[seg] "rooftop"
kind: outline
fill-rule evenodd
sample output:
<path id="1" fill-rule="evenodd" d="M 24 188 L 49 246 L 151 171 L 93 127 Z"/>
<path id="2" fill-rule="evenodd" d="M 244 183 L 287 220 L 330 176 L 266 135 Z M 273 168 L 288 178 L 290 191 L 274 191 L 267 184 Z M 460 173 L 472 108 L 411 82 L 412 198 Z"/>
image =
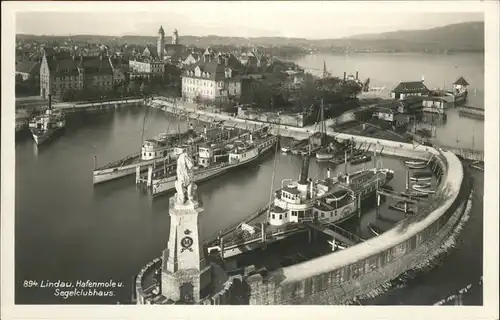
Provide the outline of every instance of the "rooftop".
<path id="1" fill-rule="evenodd" d="M 428 89 L 422 81 L 414 81 L 412 82 L 402 82 L 392 90 L 392 92 L 397 93 L 409 93 L 422 92 L 426 92 L 430 91 Z"/>
<path id="2" fill-rule="evenodd" d="M 39 73 L 40 69 L 40 63 L 35 61 L 28 61 L 24 60 L 26 61 L 21 61 L 20 63 L 16 65 L 16 72 L 27 73 L 29 74 L 34 73 Z"/>
<path id="3" fill-rule="evenodd" d="M 454 83 L 456 85 L 460 85 L 465 86 L 469 85 L 469 84 L 462 76 L 458 78 Z"/>

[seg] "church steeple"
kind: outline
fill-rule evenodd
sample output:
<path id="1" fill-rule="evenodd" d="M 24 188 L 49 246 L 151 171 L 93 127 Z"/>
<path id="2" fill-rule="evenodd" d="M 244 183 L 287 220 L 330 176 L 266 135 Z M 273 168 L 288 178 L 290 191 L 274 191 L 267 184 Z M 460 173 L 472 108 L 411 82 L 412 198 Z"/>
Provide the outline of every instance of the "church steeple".
<path id="1" fill-rule="evenodd" d="M 164 30 L 162 26 L 160 26 L 160 28 L 158 32 L 157 49 L 157 52 L 159 59 L 163 61 L 164 57 L 165 38 L 165 34 Z"/>
<path id="2" fill-rule="evenodd" d="M 179 41 L 179 38 L 178 31 L 176 28 L 173 32 L 172 39 L 172 43 L 173 45 L 177 45 Z"/>
<path id="3" fill-rule="evenodd" d="M 326 61 L 324 61 L 323 74 L 323 78 L 328 78 L 329 74 L 327 70 L 326 63 Z"/>

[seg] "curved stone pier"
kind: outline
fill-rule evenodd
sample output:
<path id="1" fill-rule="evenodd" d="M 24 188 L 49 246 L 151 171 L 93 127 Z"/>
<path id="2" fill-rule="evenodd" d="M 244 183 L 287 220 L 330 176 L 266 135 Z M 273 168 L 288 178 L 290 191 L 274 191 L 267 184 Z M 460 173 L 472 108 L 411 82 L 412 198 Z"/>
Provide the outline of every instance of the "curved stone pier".
<path id="1" fill-rule="evenodd" d="M 415 218 L 409 218 L 402 221 L 390 230 L 378 236 L 346 249 L 294 265 L 273 271 L 265 276 L 255 275 L 246 280 L 251 289 L 249 304 L 335 304 L 342 303 L 364 293 L 410 269 L 425 257 L 431 242 L 441 242 L 453 227 L 465 208 L 464 203 L 455 206 L 460 200 L 459 195 L 464 177 L 464 170 L 461 162 L 453 153 L 424 146 L 415 147 L 408 144 L 401 146 L 396 142 L 380 140 L 376 145 L 389 147 L 390 153 L 424 159 L 433 155 L 442 171 L 442 177 L 436 191 L 436 203 Z M 372 138 L 358 137 L 368 142 Z"/>
<path id="2" fill-rule="evenodd" d="M 458 157 L 452 152 L 427 146 L 411 144 L 334 132 L 330 127 L 327 133 L 341 140 L 352 140 L 359 146 L 361 145 L 382 154 L 414 159 L 431 160 L 439 166 L 441 175 L 435 194 L 436 201 L 429 207 L 418 213 L 416 217 L 403 220 L 390 230 L 378 236 L 344 250 L 294 265 L 276 270 L 264 275 L 255 274 L 245 279 L 250 290 L 248 304 L 328 304 L 343 303 L 388 280 L 396 278 L 400 274 L 412 268 L 425 258 L 432 246 L 441 243 L 451 231 L 464 211 L 465 204 L 459 197 L 464 179 L 464 168 Z M 245 128 L 251 125 L 269 125 L 273 133 L 296 138 L 307 138 L 313 133 L 310 128 L 300 128 L 241 119 L 225 115 L 213 114 L 203 111 L 187 110 L 194 117 L 203 117 L 219 120 L 224 120 L 226 124 Z"/>

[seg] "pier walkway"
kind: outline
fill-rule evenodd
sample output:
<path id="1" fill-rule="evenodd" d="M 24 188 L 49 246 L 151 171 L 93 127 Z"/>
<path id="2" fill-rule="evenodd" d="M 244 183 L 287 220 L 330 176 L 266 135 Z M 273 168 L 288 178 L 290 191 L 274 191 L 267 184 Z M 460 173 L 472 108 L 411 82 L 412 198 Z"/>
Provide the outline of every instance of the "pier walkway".
<path id="1" fill-rule="evenodd" d="M 243 119 L 225 114 L 220 114 L 198 109 L 195 104 L 179 102 L 174 106 L 172 101 L 166 98 L 160 98 L 156 97 L 152 102 L 156 107 L 163 108 L 168 112 L 185 115 L 191 118 L 207 121 L 220 121 L 229 126 L 236 126 L 244 128 L 249 125 L 264 126 L 269 126 L 272 133 L 298 139 L 306 138 L 315 132 L 317 128 L 315 124 L 303 127 L 296 127 L 284 125 L 277 123 L 261 122 L 253 120 Z M 384 139 L 379 139 L 338 132 L 328 125 L 336 121 L 332 119 L 327 119 L 326 133 L 341 140 L 359 140 L 360 142 L 378 144 L 376 143 Z M 461 148 L 455 148 L 444 146 L 434 145 L 433 148 L 442 148 L 451 152 L 467 160 L 480 161 L 484 161 L 484 151 Z M 401 149 L 400 155 L 413 153 L 411 151 L 405 152 Z M 394 142 L 395 145 L 403 146 L 404 143 Z M 416 149 L 418 146 L 414 146 Z"/>
<path id="2" fill-rule="evenodd" d="M 74 102 L 63 102 L 53 103 L 52 106 L 55 109 L 59 109 L 68 112 L 86 111 L 103 110 L 117 107 L 129 104 L 143 104 L 145 99 L 137 97 L 128 97 L 121 99 L 107 99 L 90 101 Z M 35 109 L 46 108 L 48 105 L 48 101 L 40 97 L 29 97 L 27 98 L 20 98 L 16 99 L 16 109 Z"/>

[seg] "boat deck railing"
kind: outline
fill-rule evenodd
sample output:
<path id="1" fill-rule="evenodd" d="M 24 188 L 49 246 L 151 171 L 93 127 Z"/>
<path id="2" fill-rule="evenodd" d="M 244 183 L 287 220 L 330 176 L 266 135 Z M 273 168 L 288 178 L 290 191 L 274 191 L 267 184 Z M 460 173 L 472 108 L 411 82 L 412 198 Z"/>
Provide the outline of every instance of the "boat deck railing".
<path id="1" fill-rule="evenodd" d="M 217 234 L 205 241 L 205 245 L 208 245 L 216 241 L 221 237 L 223 237 L 234 231 L 238 228 L 243 224 L 245 223 L 247 224 L 259 216 L 265 213 L 270 208 L 271 204 L 269 204 L 261 208 L 250 215 L 245 219 L 242 221 L 232 225 L 222 230 Z"/>
<path id="2" fill-rule="evenodd" d="M 136 152 L 138 153 L 133 154 L 121 159 L 108 163 L 105 165 L 95 169 L 97 170 L 101 170 L 110 168 L 123 165 L 128 164 L 128 162 L 132 163 L 134 159 L 138 158 L 141 156 L 141 152 Z"/>

